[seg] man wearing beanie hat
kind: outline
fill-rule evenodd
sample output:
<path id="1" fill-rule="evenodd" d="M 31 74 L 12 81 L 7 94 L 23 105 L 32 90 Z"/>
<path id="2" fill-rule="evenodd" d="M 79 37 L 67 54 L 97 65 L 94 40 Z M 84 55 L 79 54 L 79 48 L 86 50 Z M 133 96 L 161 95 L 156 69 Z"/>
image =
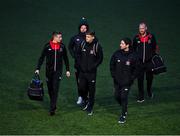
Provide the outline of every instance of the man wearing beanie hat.
<path id="1" fill-rule="evenodd" d="M 79 76 L 79 72 L 80 74 L 79 68 L 77 64 L 77 50 L 83 41 L 85 41 L 85 35 L 86 37 L 85 33 L 89 30 L 89 26 L 87 21 L 86 18 L 82 17 L 80 21 L 80 23 L 78 27 L 78 34 L 72 37 L 70 40 L 68 48 L 69 48 L 69 51 L 74 60 L 74 67 L 76 70 L 75 74 L 76 78 L 77 85 L 78 91 L 78 98 L 77 103 L 78 105 L 82 104 L 83 100 L 82 99 L 82 92 L 79 88 L 78 78 Z"/>
<path id="2" fill-rule="evenodd" d="M 97 38 L 95 36 L 95 32 L 87 32 L 86 35 L 86 41 L 82 43 L 79 49 L 78 48 L 77 61 L 77 65 L 78 65 L 80 69 L 79 82 L 79 87 L 81 91 L 82 89 L 83 94 L 82 96 L 85 103 L 84 104 L 83 110 L 86 110 L 89 116 L 93 114 L 93 108 L 95 99 L 96 83 L 96 75 L 98 66 L 102 63 L 103 57 L 103 53 L 102 48 L 99 43 Z"/>
<path id="3" fill-rule="evenodd" d="M 131 40 L 128 38 L 123 38 L 121 41 L 120 45 L 120 49 L 115 52 L 112 56 L 110 62 L 110 69 L 111 75 L 113 79 L 114 83 L 115 93 L 114 91 L 115 98 L 120 105 L 122 106 L 122 110 L 118 123 L 125 123 L 126 121 L 127 111 L 128 99 L 128 95 L 129 91 L 134 79 L 138 76 L 139 72 L 140 69 L 138 68 L 139 64 L 136 54 L 132 52 L 131 44 Z"/>
<path id="4" fill-rule="evenodd" d="M 142 69 L 142 70 L 138 79 L 138 84 L 139 94 L 137 102 L 141 103 L 144 102 L 144 77 L 146 73 L 147 87 L 148 97 L 151 98 L 153 98 L 152 88 L 153 78 L 153 73 L 151 69 L 151 62 L 152 58 L 156 53 L 158 51 L 158 47 L 156 43 L 156 40 L 154 35 L 148 32 L 147 31 L 147 25 L 143 22 L 139 24 L 139 34 L 136 35 L 133 40 L 133 47 L 134 49 L 137 53 L 139 59 L 141 63 Z"/>
<path id="5" fill-rule="evenodd" d="M 60 84 L 63 68 L 63 61 L 64 61 L 66 68 L 66 76 L 69 77 L 70 77 L 69 66 L 69 62 L 65 45 L 62 42 L 62 33 L 57 31 L 53 32 L 51 40 L 46 44 L 45 45 L 39 58 L 37 66 L 35 73 L 39 74 L 40 69 L 44 61 L 45 58 L 46 60 L 46 78 L 48 90 L 49 95 L 50 99 L 50 106 L 49 113 L 52 117 L 55 114 L 57 102 L 59 86 L 59 82 Z"/>

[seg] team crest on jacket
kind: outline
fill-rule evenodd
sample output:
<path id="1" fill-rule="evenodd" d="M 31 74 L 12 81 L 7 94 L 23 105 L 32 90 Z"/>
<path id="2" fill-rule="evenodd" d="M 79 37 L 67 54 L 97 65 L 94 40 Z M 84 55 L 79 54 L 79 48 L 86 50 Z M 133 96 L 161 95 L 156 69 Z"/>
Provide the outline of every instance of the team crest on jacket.
<path id="1" fill-rule="evenodd" d="M 129 66 L 130 65 L 130 61 L 128 61 L 130 60 L 126 61 L 126 65 Z"/>
<path id="2" fill-rule="evenodd" d="M 63 51 L 61 47 L 60 50 L 61 53 Z"/>
<path id="3" fill-rule="evenodd" d="M 78 39 L 77 37 L 76 41 L 80 41 L 79 37 Z"/>
<path id="4" fill-rule="evenodd" d="M 151 44 L 151 40 L 149 38 L 148 43 L 149 44 Z"/>

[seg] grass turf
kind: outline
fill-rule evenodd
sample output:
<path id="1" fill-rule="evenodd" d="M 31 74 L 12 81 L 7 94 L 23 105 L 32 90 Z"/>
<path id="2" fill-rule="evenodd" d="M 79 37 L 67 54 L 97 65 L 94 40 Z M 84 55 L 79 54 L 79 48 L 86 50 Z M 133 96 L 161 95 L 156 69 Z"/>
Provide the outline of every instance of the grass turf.
<path id="1" fill-rule="evenodd" d="M 0 75 L 0 134 L 180 134 L 180 97 L 179 95 L 180 87 L 179 83 L 180 79 L 179 67 L 180 63 L 178 59 L 180 56 L 179 52 L 180 48 L 179 43 L 179 30 L 180 19 L 178 15 L 180 4 L 178 0 L 171 1 L 155 0 L 150 1 L 138 0 L 133 1 L 129 0 L 124 1 L 120 0 L 107 1 L 99 0 L 86 1 L 80 0 L 75 1 L 61 0 L 62 1 L 55 0 L 51 1 L 45 0 L 25 0 L 13 1 L 8 0 L 1 2 L 0 9 L 1 20 L 0 25 L 1 35 L 0 36 L 1 41 L 0 48 Z M 96 101 L 94 109 L 94 116 L 88 117 L 75 103 L 77 96 L 73 66 L 73 60 L 69 56 L 71 67 L 72 76 L 69 80 L 64 76 L 60 86 L 58 104 L 58 110 L 57 115 L 53 117 L 49 117 L 47 113 L 49 105 L 49 100 L 46 87 L 45 99 L 44 102 L 36 102 L 29 100 L 26 94 L 27 87 L 30 81 L 41 50 L 43 46 L 48 40 L 53 30 L 59 30 L 63 32 L 64 43 L 67 45 L 71 36 L 77 32 L 77 26 L 81 16 L 87 17 L 91 28 L 95 30 L 98 37 L 103 47 L 104 53 L 104 59 L 103 63 L 99 68 L 97 79 L 97 84 Z M 156 97 L 152 100 L 147 100 L 141 104 L 136 103 L 137 87 L 136 82 L 133 86 L 129 95 L 129 109 L 127 121 L 126 125 L 118 125 L 117 120 L 121 109 L 114 99 L 113 94 L 113 85 L 109 70 L 109 61 L 112 53 L 118 48 L 120 39 L 125 36 L 132 37 L 137 33 L 137 26 L 140 21 L 145 21 L 149 26 L 149 30 L 155 34 L 160 48 L 160 53 L 165 57 L 168 71 L 165 75 L 156 76 L 154 82 L 153 89 Z M 40 72 L 45 84 L 44 66 Z"/>

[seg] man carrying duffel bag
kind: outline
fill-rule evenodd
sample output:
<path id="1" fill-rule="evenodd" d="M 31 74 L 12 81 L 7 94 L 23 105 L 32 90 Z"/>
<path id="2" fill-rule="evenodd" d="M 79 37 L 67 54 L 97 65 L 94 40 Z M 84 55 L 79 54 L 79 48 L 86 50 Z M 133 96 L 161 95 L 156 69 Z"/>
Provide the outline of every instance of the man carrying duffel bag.
<path id="1" fill-rule="evenodd" d="M 40 79 L 39 75 L 35 73 L 34 77 L 32 79 L 28 88 L 28 89 L 27 93 L 30 99 L 33 100 L 42 101 L 43 100 L 44 92 L 43 87 L 43 83 Z"/>
<path id="2" fill-rule="evenodd" d="M 50 99 L 50 106 L 49 113 L 51 116 L 56 114 L 55 113 L 57 104 L 58 93 L 59 87 L 59 83 L 61 79 L 63 68 L 63 59 L 66 67 L 66 76 L 69 77 L 70 77 L 69 66 L 69 62 L 65 45 L 62 42 L 62 33 L 60 32 L 53 32 L 52 37 L 52 39 L 46 44 L 45 45 L 42 52 L 38 62 L 37 67 L 35 73 L 39 74 L 39 71 L 44 60 L 46 57 L 46 78 L 48 90 L 49 95 Z"/>
<path id="3" fill-rule="evenodd" d="M 149 98 L 153 98 L 152 83 L 153 85 L 153 75 L 154 75 L 151 69 L 151 65 L 152 65 L 151 61 L 153 56 L 155 55 L 158 50 L 158 46 L 157 45 L 155 36 L 147 31 L 147 25 L 143 22 L 139 24 L 139 33 L 134 37 L 133 42 L 133 46 L 134 50 L 137 54 L 139 58 L 139 60 L 141 64 L 142 69 L 139 76 L 138 77 L 138 87 L 139 93 L 138 97 L 137 102 L 141 103 L 144 102 L 145 98 L 144 91 L 144 78 L 146 74 L 146 81 L 147 93 Z"/>

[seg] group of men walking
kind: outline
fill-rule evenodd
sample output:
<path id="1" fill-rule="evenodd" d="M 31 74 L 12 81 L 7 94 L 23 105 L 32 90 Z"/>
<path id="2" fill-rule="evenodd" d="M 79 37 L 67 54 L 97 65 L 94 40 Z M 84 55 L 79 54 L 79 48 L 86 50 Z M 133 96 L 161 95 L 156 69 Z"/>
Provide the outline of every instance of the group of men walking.
<path id="1" fill-rule="evenodd" d="M 153 74 L 149 67 L 151 60 L 153 56 L 157 51 L 157 47 L 155 37 L 151 33 L 147 32 L 147 27 L 145 23 L 139 23 L 139 32 L 134 38 L 132 43 L 131 38 L 122 38 L 120 42 L 120 46 L 118 50 L 114 52 L 111 58 L 110 63 L 110 69 L 111 75 L 113 79 L 115 91 L 115 98 L 122 107 L 122 112 L 118 121 L 120 123 L 125 123 L 127 115 L 128 95 L 131 86 L 136 78 L 138 78 L 138 82 L 139 94 L 137 102 L 144 102 L 144 76 L 146 73 L 147 85 L 147 90 L 149 98 L 153 98 L 152 87 L 153 78 Z M 97 67 L 102 63 L 103 59 L 103 51 L 101 46 L 96 36 L 94 31 L 90 31 L 89 25 L 86 19 L 82 18 L 78 27 L 78 34 L 72 37 L 70 40 L 68 48 L 70 53 L 74 60 L 74 64 L 77 86 L 78 93 L 78 97 L 77 104 L 82 106 L 82 109 L 86 111 L 88 115 L 93 115 L 93 108 L 95 100 Z M 66 76 L 70 78 L 69 62 L 65 45 L 62 42 L 62 32 L 53 32 L 51 40 L 44 46 L 43 50 L 39 59 L 35 73 L 39 73 L 42 64 L 46 57 L 46 78 L 50 100 L 50 107 L 49 114 L 54 116 L 56 109 L 59 86 L 59 83 L 61 79 L 62 73 L 62 66 L 64 61 L 66 68 Z"/>

